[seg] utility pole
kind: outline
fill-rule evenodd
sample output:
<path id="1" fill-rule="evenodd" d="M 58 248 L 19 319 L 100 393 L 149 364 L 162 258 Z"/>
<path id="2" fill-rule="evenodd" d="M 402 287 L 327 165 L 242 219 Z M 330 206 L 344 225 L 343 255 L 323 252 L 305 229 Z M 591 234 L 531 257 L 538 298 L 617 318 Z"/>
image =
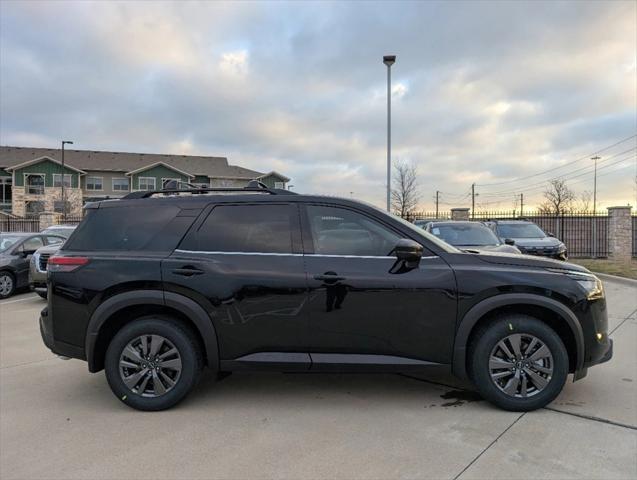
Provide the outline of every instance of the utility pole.
<path id="1" fill-rule="evenodd" d="M 471 209 L 471 216 L 472 220 L 474 218 L 475 204 L 475 183 L 473 183 L 471 187 L 472 206 Z"/>
<path id="2" fill-rule="evenodd" d="M 594 161 L 594 180 L 593 203 L 593 215 L 591 219 L 592 225 L 592 242 L 593 248 L 592 257 L 595 258 L 597 257 L 597 233 L 596 216 L 595 218 L 596 210 L 596 204 L 597 172 L 597 162 L 601 157 L 596 155 L 590 159 Z"/>
<path id="3" fill-rule="evenodd" d="M 520 196 L 520 217 L 523 217 L 523 213 L 524 201 L 523 193 L 521 193 Z"/>
<path id="4" fill-rule="evenodd" d="M 383 56 L 383 62 L 387 67 L 387 179 L 386 206 L 387 212 L 390 212 L 391 184 L 391 66 L 396 62 L 396 55 Z"/>
<path id="5" fill-rule="evenodd" d="M 436 191 L 436 203 L 435 201 L 436 207 L 436 213 L 435 218 L 438 219 L 439 215 L 439 191 Z"/>

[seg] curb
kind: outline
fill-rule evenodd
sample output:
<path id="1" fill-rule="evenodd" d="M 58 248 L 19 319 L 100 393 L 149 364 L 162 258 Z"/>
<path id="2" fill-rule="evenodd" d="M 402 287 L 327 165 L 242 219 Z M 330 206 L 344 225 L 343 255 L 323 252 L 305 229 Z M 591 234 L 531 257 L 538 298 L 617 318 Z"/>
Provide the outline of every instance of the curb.
<path id="1" fill-rule="evenodd" d="M 632 279 L 613 275 L 596 272 L 592 272 L 597 276 L 604 281 L 609 281 L 613 282 L 622 283 L 629 286 L 637 287 L 637 280 Z"/>

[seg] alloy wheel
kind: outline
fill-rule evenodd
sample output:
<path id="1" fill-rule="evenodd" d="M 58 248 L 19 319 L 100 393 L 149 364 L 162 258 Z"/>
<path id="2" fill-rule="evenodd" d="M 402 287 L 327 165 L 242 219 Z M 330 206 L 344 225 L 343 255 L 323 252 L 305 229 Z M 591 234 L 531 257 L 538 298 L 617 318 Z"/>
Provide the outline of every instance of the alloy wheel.
<path id="1" fill-rule="evenodd" d="M 538 338 L 529 334 L 520 333 L 507 336 L 498 342 L 492 350 L 489 359 L 489 372 L 491 379 L 498 389 L 511 397 L 524 398 L 535 396 L 545 389 L 553 375 L 554 361 L 550 349 Z"/>
<path id="2" fill-rule="evenodd" d="M 7 296 L 12 292 L 13 288 L 13 279 L 10 275 L 6 274 L 2 274 L 1 276 L 0 274 L 0 296 Z"/>
<path id="3" fill-rule="evenodd" d="M 133 392 L 144 397 L 158 397 L 164 395 L 173 389 L 179 380 L 182 370 L 182 362 L 180 353 L 173 343 L 164 337 L 152 334 L 139 336 L 127 344 L 120 355 L 119 364 L 119 370 L 120 376 L 125 385 Z"/>

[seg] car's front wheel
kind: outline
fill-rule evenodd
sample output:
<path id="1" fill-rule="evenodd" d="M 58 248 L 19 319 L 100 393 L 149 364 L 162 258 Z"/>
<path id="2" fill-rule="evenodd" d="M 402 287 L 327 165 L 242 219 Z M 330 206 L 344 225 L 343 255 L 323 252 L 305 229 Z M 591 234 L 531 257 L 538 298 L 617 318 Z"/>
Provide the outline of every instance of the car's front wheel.
<path id="1" fill-rule="evenodd" d="M 9 298 L 15 291 L 15 279 L 11 272 L 5 271 L 0 271 L 0 299 Z"/>
<path id="2" fill-rule="evenodd" d="M 198 381 L 203 364 L 202 353 L 194 334 L 188 329 L 168 317 L 160 316 L 146 316 L 138 319 L 127 325 L 114 336 L 106 352 L 105 365 L 106 376 L 113 393 L 124 403 L 139 410 L 154 411 L 170 408 L 185 398 Z"/>
<path id="3" fill-rule="evenodd" d="M 478 330 L 470 347 L 470 362 L 469 369 L 473 380 L 480 393 L 488 400 L 503 409 L 515 411 L 529 411 L 543 407 L 555 399 L 562 389 L 568 375 L 569 365 L 568 353 L 560 337 L 550 326 L 535 318 L 524 315 L 506 315 Z"/>

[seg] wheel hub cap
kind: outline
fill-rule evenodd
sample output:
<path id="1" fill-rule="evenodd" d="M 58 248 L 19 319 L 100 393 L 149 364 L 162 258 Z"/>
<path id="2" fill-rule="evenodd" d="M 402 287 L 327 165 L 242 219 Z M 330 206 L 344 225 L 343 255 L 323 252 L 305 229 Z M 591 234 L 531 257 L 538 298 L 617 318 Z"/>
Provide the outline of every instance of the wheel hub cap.
<path id="1" fill-rule="evenodd" d="M 496 344 L 491 353 L 489 360 L 489 371 L 491 379 L 497 388 L 509 396 L 520 398 L 527 398 L 536 395 L 545 389 L 552 377 L 554 365 L 552 354 L 548 347 L 538 338 L 529 334 L 513 334 L 506 337 Z"/>
<path id="2" fill-rule="evenodd" d="M 122 381 L 132 392 L 145 397 L 156 397 L 164 395 L 174 388 L 180 377 L 182 369 L 182 361 L 178 349 L 167 339 L 159 335 L 142 335 L 129 342 L 121 353 L 119 363 L 119 371 Z"/>

